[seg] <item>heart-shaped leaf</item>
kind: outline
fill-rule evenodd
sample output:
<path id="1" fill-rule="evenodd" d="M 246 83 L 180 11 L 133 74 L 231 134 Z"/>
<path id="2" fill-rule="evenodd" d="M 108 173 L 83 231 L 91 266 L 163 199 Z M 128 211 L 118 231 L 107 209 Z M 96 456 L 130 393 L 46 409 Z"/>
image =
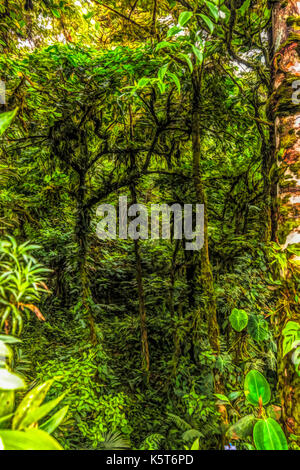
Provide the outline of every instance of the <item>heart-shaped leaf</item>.
<path id="1" fill-rule="evenodd" d="M 240 309 L 234 308 L 229 318 L 231 325 L 235 331 L 240 332 L 247 326 L 248 322 L 248 315 L 245 311 Z"/>

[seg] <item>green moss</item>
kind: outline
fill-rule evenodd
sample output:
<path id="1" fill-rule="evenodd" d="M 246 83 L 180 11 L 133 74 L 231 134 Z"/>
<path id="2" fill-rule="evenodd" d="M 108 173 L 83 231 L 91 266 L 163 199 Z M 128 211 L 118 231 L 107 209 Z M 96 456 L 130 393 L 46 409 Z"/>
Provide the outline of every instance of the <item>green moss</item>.
<path id="1" fill-rule="evenodd" d="M 300 26 L 300 16 L 291 16 L 287 18 L 286 22 L 287 26 Z"/>
<path id="2" fill-rule="evenodd" d="M 277 89 L 277 90 L 273 92 L 270 98 L 270 104 L 272 107 L 275 116 L 288 116 L 295 113 L 300 112 L 300 105 L 293 103 L 292 97 L 294 90 L 292 86 L 293 82 L 300 79 L 295 75 L 291 74 L 287 74 L 287 77 Z"/>
<path id="3" fill-rule="evenodd" d="M 297 141 L 298 140 L 294 132 L 292 133 L 294 134 L 288 134 L 283 137 L 282 136 L 281 143 L 281 148 L 286 149 L 291 148 Z"/>

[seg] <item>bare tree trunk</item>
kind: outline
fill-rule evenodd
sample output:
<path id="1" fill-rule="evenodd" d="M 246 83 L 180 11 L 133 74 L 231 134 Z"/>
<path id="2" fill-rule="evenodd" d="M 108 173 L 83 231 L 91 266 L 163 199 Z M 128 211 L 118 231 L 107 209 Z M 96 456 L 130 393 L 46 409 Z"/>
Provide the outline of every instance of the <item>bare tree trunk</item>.
<path id="1" fill-rule="evenodd" d="M 300 239 L 300 106 L 296 91 L 300 83 L 300 2 L 289 0 L 287 1 L 277 1 L 273 7 L 272 29 L 273 49 L 272 76 L 273 92 L 271 98 L 271 104 L 275 129 L 275 160 L 278 166 L 277 179 L 277 240 L 283 248 L 300 243 Z M 282 350 L 282 330 L 289 320 L 299 321 L 299 313 L 294 306 L 294 289 L 290 281 L 282 293 L 282 306 L 279 321 L 278 368 L 278 383 L 282 407 L 283 420 L 286 431 L 296 434 L 300 434 L 300 407 L 299 403 L 300 383 L 290 356 L 283 357 Z"/>

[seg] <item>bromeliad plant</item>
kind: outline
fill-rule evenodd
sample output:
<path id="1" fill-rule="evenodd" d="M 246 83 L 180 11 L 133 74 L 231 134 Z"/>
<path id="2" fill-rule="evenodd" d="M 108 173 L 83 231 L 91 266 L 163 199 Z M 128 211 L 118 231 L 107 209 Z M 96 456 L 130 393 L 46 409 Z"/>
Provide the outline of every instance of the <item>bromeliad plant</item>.
<path id="1" fill-rule="evenodd" d="M 245 378 L 244 385 L 244 391 L 247 401 L 252 405 L 256 407 L 254 413 L 243 417 L 228 429 L 227 436 L 231 439 L 236 439 L 245 438 L 253 433 L 253 440 L 257 450 L 288 450 L 288 444 L 284 433 L 276 419 L 277 417 L 273 407 L 264 408 L 269 402 L 271 398 L 271 392 L 269 384 L 263 375 L 258 370 L 251 370 Z M 228 398 L 224 396 L 224 401 Z"/>
<path id="2" fill-rule="evenodd" d="M 27 393 L 16 409 L 15 406 L 15 392 L 26 388 L 25 379 L 9 370 L 13 353 L 8 343 L 15 343 L 21 341 L 11 336 L 0 335 L 0 450 L 62 450 L 60 444 L 50 435 L 60 424 L 64 418 L 68 410 L 68 406 L 65 406 L 45 421 L 46 416 L 59 404 L 64 397 L 65 393 L 56 398 L 45 403 L 43 402 L 54 380 L 49 380 L 35 387 Z"/>
<path id="3" fill-rule="evenodd" d="M 0 241 L 0 269 L 1 273 L 0 278 L 0 331 L 4 331 L 13 335 L 21 333 L 23 324 L 23 312 L 29 317 L 29 313 L 33 311 L 39 320 L 45 320 L 42 314 L 36 304 L 40 299 L 42 293 L 48 291 L 44 276 L 49 270 L 45 268 L 35 260 L 31 253 L 39 247 L 28 242 L 19 245 L 12 237 L 7 237 L 7 239 Z"/>

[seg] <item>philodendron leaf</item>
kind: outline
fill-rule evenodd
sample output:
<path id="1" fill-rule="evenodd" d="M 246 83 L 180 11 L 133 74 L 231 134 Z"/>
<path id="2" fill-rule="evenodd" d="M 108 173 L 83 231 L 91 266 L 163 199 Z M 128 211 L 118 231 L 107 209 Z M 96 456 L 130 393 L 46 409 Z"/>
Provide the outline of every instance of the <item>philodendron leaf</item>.
<path id="1" fill-rule="evenodd" d="M 7 369 L 3 368 L 1 369 L 0 370 L 0 390 L 17 390 L 22 389 L 26 386 L 24 381 L 21 377 L 16 374 L 9 372 Z"/>
<path id="2" fill-rule="evenodd" d="M 264 341 L 265 340 L 269 337 L 269 330 L 267 321 L 261 316 L 251 316 L 249 319 L 248 326 L 248 330 L 251 336 L 255 341 L 260 342 Z"/>
<path id="3" fill-rule="evenodd" d="M 51 436 L 44 431 L 37 429 L 30 429 L 26 431 L 0 430 L 0 438 L 2 441 L 5 450 L 63 450 L 59 443 Z"/>
<path id="4" fill-rule="evenodd" d="M 247 326 L 248 322 L 248 315 L 245 311 L 240 309 L 234 308 L 232 311 L 231 315 L 229 317 L 230 322 L 232 327 L 235 331 L 240 332 Z"/>
<path id="5" fill-rule="evenodd" d="M 244 417 L 239 420 L 228 429 L 226 434 L 230 440 L 236 439 L 236 440 L 245 438 L 252 434 L 254 424 L 256 420 L 255 416 L 251 414 Z"/>
<path id="6" fill-rule="evenodd" d="M 260 420 L 255 424 L 253 432 L 253 437 L 255 445 L 258 450 L 288 450 L 288 446 L 286 438 L 284 433 L 279 424 L 272 418 L 268 418 L 264 420 Z"/>
<path id="7" fill-rule="evenodd" d="M 261 397 L 262 404 L 265 405 L 270 401 L 271 395 L 270 387 L 267 381 L 263 375 L 259 371 L 255 370 L 251 370 L 247 375 L 244 382 L 244 389 L 245 395 L 248 401 L 253 405 L 258 406 Z"/>
<path id="8" fill-rule="evenodd" d="M 0 114 L 0 136 L 2 135 L 9 126 L 17 113 L 18 109 L 19 108 L 15 108 L 15 110 L 7 112 Z"/>

